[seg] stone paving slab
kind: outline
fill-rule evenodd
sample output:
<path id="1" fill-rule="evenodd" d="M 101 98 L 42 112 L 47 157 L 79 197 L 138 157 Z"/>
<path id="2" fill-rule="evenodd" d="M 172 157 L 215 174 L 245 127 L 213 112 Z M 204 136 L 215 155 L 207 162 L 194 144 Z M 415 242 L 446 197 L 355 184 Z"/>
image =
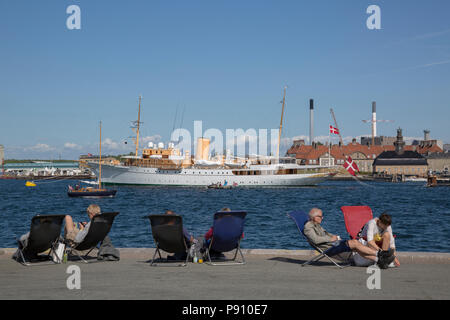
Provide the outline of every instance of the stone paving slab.
<path id="1" fill-rule="evenodd" d="M 300 267 L 311 255 L 312 251 L 306 250 L 276 250 L 248 249 L 243 251 L 248 264 L 239 266 L 210 266 L 204 263 L 200 264 L 189 263 L 187 267 L 151 267 L 146 261 L 152 257 L 154 248 L 121 248 L 121 261 L 115 262 L 99 262 L 88 264 L 76 261 L 70 261 L 66 264 L 52 265 L 37 265 L 30 267 L 25 267 L 10 258 L 15 249 L 0 249 L 0 299 L 140 299 L 165 300 L 178 299 L 199 300 L 282 299 L 286 300 L 311 299 L 450 299 L 450 253 L 399 253 L 401 267 L 384 270 L 379 270 L 381 289 L 368 290 L 367 283 L 372 273 L 367 273 L 367 268 L 357 267 L 338 268 L 325 261 L 312 266 Z M 68 290 L 67 280 L 73 273 L 67 273 L 69 266 L 79 266 L 81 289 Z"/>

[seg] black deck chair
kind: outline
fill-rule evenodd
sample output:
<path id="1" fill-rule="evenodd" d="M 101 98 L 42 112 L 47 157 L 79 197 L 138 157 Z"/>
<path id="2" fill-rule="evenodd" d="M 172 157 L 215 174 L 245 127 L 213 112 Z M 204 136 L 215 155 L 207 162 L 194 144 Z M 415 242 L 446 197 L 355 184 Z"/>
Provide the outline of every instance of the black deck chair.
<path id="1" fill-rule="evenodd" d="M 27 266 L 32 265 L 26 259 L 27 256 L 36 256 L 38 254 L 50 249 L 47 260 L 51 257 L 51 253 L 55 251 L 55 246 L 60 238 L 62 226 L 65 216 L 66 215 L 37 215 L 32 218 L 30 230 L 26 245 L 24 246 L 21 240 L 17 238 L 19 255 L 17 259 L 22 259 L 21 263 Z M 58 261 L 57 263 L 62 261 Z"/>
<path id="2" fill-rule="evenodd" d="M 101 214 L 97 215 L 92 218 L 88 232 L 82 242 L 74 244 L 66 241 L 68 248 L 69 253 L 75 253 L 83 262 L 88 263 L 85 259 L 87 259 L 91 251 L 95 249 L 100 242 L 107 236 L 112 226 L 114 219 L 120 212 L 106 212 Z M 77 251 L 85 251 L 90 250 L 84 255 L 84 259 Z"/>
<path id="3" fill-rule="evenodd" d="M 240 265 L 247 264 L 240 248 L 240 243 L 244 229 L 244 225 L 246 214 L 244 211 L 229 211 L 227 212 L 218 212 L 214 214 L 213 227 L 213 232 L 210 244 L 206 249 L 206 254 L 209 261 L 208 265 Z M 236 250 L 232 262 L 226 262 L 214 263 L 211 261 L 210 250 L 213 250 L 217 252 L 228 252 L 234 250 Z M 242 262 L 236 261 L 237 253 L 239 252 L 242 259 Z"/>
<path id="4" fill-rule="evenodd" d="M 178 215 L 171 215 L 163 214 L 161 215 L 149 215 L 150 222 L 152 231 L 152 235 L 156 244 L 156 249 L 150 264 L 152 266 L 156 266 L 155 261 L 156 254 L 158 253 L 160 261 L 162 259 L 160 250 L 170 253 L 182 253 L 186 252 L 186 261 L 182 264 L 176 266 L 186 266 L 190 255 L 183 232 L 183 228 L 182 217 Z M 169 266 L 169 264 L 165 264 L 165 266 Z"/>

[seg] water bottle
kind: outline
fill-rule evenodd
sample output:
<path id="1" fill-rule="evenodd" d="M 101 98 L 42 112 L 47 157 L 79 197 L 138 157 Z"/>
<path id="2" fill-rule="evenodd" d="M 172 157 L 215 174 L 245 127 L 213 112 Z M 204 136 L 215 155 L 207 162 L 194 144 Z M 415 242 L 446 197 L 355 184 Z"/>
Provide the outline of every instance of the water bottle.
<path id="1" fill-rule="evenodd" d="M 63 257 L 63 263 L 67 263 L 68 256 L 66 251 L 65 250 Z"/>
<path id="2" fill-rule="evenodd" d="M 196 249 L 198 241 L 197 239 L 194 239 L 191 247 L 191 255 L 193 258 L 193 262 L 196 263 L 198 262 L 197 251 L 197 247 Z"/>

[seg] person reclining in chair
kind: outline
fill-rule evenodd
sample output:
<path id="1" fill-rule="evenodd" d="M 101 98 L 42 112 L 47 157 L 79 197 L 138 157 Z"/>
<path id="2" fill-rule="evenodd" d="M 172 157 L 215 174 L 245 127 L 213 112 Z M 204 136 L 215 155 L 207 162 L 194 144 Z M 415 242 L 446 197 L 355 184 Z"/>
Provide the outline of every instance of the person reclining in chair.
<path id="1" fill-rule="evenodd" d="M 187 247 L 190 248 L 193 241 L 194 241 L 194 237 L 186 230 L 184 226 L 183 227 L 183 233 Z M 187 256 L 187 253 L 185 252 L 179 252 L 181 253 L 176 253 L 173 255 L 168 257 L 169 260 L 185 260 Z M 166 210 L 165 214 L 168 215 L 175 215 L 176 213 L 171 210 Z M 168 223 L 171 224 L 173 223 Z"/>
<path id="2" fill-rule="evenodd" d="M 89 230 L 90 225 L 90 221 L 89 222 L 80 222 L 78 225 L 74 223 L 72 217 L 69 215 L 65 215 L 65 238 L 73 243 L 77 244 L 82 242 L 87 234 Z M 87 209 L 87 213 L 90 220 L 95 216 L 100 214 L 101 212 L 100 206 L 96 204 L 91 204 Z"/>
<path id="3" fill-rule="evenodd" d="M 210 245 L 213 234 L 213 226 L 211 226 L 209 230 L 205 233 L 204 238 L 204 243 L 202 251 L 204 252 L 206 248 Z M 225 258 L 225 255 L 221 252 L 211 249 L 210 252 L 210 256 L 213 258 Z M 225 207 L 220 210 L 222 212 L 231 212 L 231 209 L 227 207 Z M 244 234 L 243 232 L 241 238 L 244 238 Z"/>
<path id="4" fill-rule="evenodd" d="M 323 218 L 323 213 L 321 209 L 317 208 L 312 208 L 309 213 L 309 221 L 305 223 L 304 230 L 304 235 L 308 238 L 310 242 L 323 251 L 333 248 L 328 252 L 326 254 L 331 257 L 346 252 L 357 252 L 360 256 L 377 263 L 380 268 L 387 268 L 387 265 L 392 262 L 395 258 L 392 250 L 377 250 L 364 245 L 356 240 L 342 240 L 336 235 L 328 233 L 321 225 Z"/>

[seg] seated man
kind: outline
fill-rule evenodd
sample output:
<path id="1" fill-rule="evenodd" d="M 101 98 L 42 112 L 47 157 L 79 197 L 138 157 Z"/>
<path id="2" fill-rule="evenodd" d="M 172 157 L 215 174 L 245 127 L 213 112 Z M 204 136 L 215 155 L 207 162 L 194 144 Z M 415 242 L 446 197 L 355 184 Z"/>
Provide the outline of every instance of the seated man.
<path id="1" fill-rule="evenodd" d="M 187 247 L 190 248 L 194 240 L 194 237 L 188 232 L 184 226 L 183 227 L 183 233 Z M 181 260 L 185 260 L 187 256 L 187 253 L 185 252 L 179 252 L 181 253 L 176 253 L 172 256 L 169 256 L 168 259 Z M 176 213 L 170 210 L 166 210 L 165 214 L 168 215 L 175 215 Z"/>
<path id="2" fill-rule="evenodd" d="M 204 248 L 209 247 L 213 233 L 213 226 L 211 226 L 209 230 L 205 233 L 204 238 L 205 242 L 204 243 Z M 213 258 L 221 258 L 225 257 L 223 253 L 214 250 L 210 250 L 210 256 Z M 220 210 L 220 212 L 231 212 L 231 209 L 226 207 Z M 242 233 L 242 238 L 244 237 L 244 233 Z"/>
<path id="3" fill-rule="evenodd" d="M 393 251 L 395 259 L 389 266 L 400 266 L 400 263 L 397 257 L 395 257 L 395 241 L 393 236 L 391 224 L 392 224 L 392 219 L 390 215 L 385 212 L 381 214 L 378 218 L 375 218 L 366 223 L 362 230 L 360 231 L 359 238 L 360 236 L 359 242 L 364 245 L 372 249 L 377 250 L 387 250 L 391 249 Z M 354 260 L 357 265 L 365 266 L 371 263 L 364 257 L 360 255 L 355 255 Z"/>
<path id="4" fill-rule="evenodd" d="M 86 222 L 80 222 L 78 225 L 74 223 L 72 218 L 70 215 L 66 215 L 65 220 L 65 238 L 75 244 L 81 243 L 83 241 L 89 230 L 90 225 L 90 221 L 88 223 Z M 96 204 L 91 204 L 87 209 L 87 213 L 90 220 L 92 220 L 93 217 L 101 213 L 101 208 Z"/>
<path id="5" fill-rule="evenodd" d="M 331 234 L 325 231 L 321 225 L 323 218 L 322 210 L 318 208 L 312 208 L 309 213 L 309 220 L 304 227 L 304 234 L 311 242 L 323 251 L 333 248 L 326 254 L 331 257 L 345 252 L 357 252 L 362 257 L 369 260 L 373 263 L 377 263 L 380 268 L 387 268 L 387 265 L 392 262 L 394 258 L 392 250 L 377 250 L 364 245 L 356 240 L 342 240 L 336 235 Z"/>

